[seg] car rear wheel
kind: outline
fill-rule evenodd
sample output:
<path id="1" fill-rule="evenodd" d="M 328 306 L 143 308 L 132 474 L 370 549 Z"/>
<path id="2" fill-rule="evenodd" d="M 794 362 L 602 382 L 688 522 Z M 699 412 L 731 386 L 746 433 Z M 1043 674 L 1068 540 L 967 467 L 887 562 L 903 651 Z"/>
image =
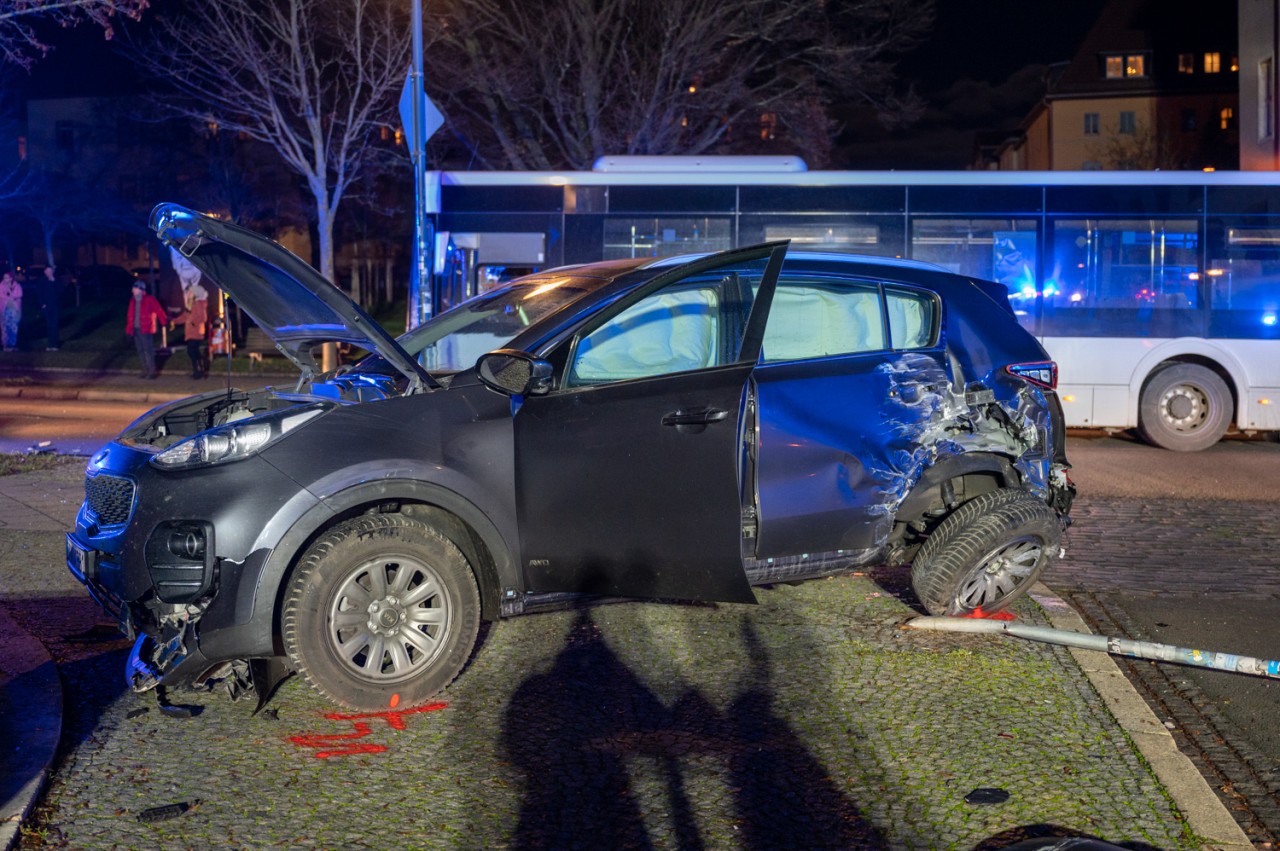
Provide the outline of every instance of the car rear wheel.
<path id="1" fill-rule="evenodd" d="M 1226 431 L 1230 420 L 1231 394 L 1227 386 L 1217 374 L 1202 365 L 1178 363 L 1155 371 L 1141 394 L 1138 431 L 1144 440 L 1156 446 L 1177 451 L 1199 451 L 1217 443 Z"/>
<path id="2" fill-rule="evenodd" d="M 984 614 L 1002 610 L 1028 591 L 1058 548 L 1061 532 L 1054 511 L 1035 495 L 1018 489 L 1002 489 L 982 494 L 960 506 L 938 526 L 921 547 L 911 567 L 912 588 L 928 612 L 935 615 L 968 615 L 980 609 Z"/>
<path id="3" fill-rule="evenodd" d="M 479 623 L 480 601 L 474 576 L 465 557 L 451 541 L 435 529 L 394 513 L 360 517 L 342 524 L 317 540 L 304 556 L 289 587 L 282 616 L 283 643 L 293 666 L 312 687 L 336 703 L 358 710 L 375 711 L 416 706 L 426 702 L 458 676 L 475 644 Z"/>

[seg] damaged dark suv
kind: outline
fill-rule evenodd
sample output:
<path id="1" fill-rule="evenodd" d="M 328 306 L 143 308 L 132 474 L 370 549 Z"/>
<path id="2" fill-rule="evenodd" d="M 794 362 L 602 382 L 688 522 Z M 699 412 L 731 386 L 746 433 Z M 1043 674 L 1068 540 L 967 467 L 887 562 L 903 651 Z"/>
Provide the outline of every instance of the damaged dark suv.
<path id="1" fill-rule="evenodd" d="M 135 689 L 224 678 L 233 689 L 265 689 L 290 669 L 337 704 L 369 711 L 423 703 L 456 677 L 474 648 L 479 623 L 593 596 L 753 603 L 753 586 L 827 575 L 874 563 L 910 563 L 913 588 L 929 613 L 998 611 L 1022 594 L 1059 550 L 1072 498 L 1054 364 L 1014 319 L 1002 287 L 915 262 L 793 251 L 780 242 L 703 256 L 611 261 L 545 271 L 477 297 L 395 340 L 303 261 L 263 237 L 172 204 L 152 212 L 154 232 L 221 286 L 303 372 L 296 386 L 209 392 L 150 411 L 94 456 L 87 467 L 86 500 L 66 541 L 69 567 L 136 642 L 126 673 Z M 312 356 L 315 345 L 343 341 L 370 353 L 352 365 L 321 375 Z"/>

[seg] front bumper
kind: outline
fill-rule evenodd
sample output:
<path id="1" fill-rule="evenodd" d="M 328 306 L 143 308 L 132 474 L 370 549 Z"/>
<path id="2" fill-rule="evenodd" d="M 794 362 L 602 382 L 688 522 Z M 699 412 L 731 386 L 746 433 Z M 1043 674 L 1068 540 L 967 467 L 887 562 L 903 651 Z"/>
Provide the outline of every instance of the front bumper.
<path id="1" fill-rule="evenodd" d="M 318 503 L 312 495 L 259 456 L 230 464 L 179 472 L 158 470 L 149 464 L 150 455 L 120 444 L 112 444 L 94 457 L 86 473 L 86 500 L 77 517 L 76 528 L 66 536 L 67 568 L 131 639 L 142 635 L 150 640 L 158 673 L 166 684 L 189 681 L 217 662 L 274 655 L 275 588 L 260 587 L 262 568 L 281 537 L 299 516 Z M 114 501 L 104 505 L 103 493 L 112 494 Z"/>
<path id="2" fill-rule="evenodd" d="M 83 584 L 90 595 L 105 611 L 116 619 L 125 635 L 130 638 L 134 638 L 134 631 L 127 607 L 122 600 L 97 581 L 100 552 L 88 545 L 73 533 L 67 533 L 65 542 L 67 566 L 71 573 Z"/>

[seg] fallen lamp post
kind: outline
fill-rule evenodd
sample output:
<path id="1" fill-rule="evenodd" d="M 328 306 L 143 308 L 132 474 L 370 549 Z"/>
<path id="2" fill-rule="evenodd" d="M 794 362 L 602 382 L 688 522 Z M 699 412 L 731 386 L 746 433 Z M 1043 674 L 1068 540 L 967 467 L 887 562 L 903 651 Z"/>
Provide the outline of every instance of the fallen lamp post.
<path id="1" fill-rule="evenodd" d="M 1003 633 L 1024 639 L 1104 652 L 1113 655 L 1175 663 L 1237 673 L 1280 679 L 1280 661 L 1176 646 L 1167 644 L 1090 634 L 988 618 L 936 616 L 914 618 L 906 623 L 908 627 L 927 630 L 986 634 Z"/>

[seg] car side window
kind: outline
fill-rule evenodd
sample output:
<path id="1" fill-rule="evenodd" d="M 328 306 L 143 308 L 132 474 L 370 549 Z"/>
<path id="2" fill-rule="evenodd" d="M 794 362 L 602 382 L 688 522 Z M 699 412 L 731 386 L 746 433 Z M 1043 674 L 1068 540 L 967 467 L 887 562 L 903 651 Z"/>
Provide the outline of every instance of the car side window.
<path id="1" fill-rule="evenodd" d="M 768 317 L 763 342 L 763 361 L 768 362 L 799 360 L 885 349 L 884 332 L 878 287 L 872 284 L 834 280 L 793 280 L 778 282 Z"/>
<path id="2" fill-rule="evenodd" d="M 752 299 L 752 286 L 758 282 L 763 263 L 759 269 L 719 270 L 677 281 L 639 299 L 578 339 L 565 375 L 564 387 L 575 387 L 658 376 L 718 366 L 737 361 Z"/>
<path id="3" fill-rule="evenodd" d="M 802 360 L 891 349 L 897 350 L 928 347 L 933 344 L 936 310 L 934 299 L 929 294 L 862 281 L 852 281 L 835 278 L 779 279 L 769 314 L 763 341 L 762 362 Z"/>
<path id="4" fill-rule="evenodd" d="M 922 292 L 886 287 L 885 296 L 890 333 L 891 347 L 896 350 L 926 348 L 934 344 L 936 305 L 933 297 Z"/>

